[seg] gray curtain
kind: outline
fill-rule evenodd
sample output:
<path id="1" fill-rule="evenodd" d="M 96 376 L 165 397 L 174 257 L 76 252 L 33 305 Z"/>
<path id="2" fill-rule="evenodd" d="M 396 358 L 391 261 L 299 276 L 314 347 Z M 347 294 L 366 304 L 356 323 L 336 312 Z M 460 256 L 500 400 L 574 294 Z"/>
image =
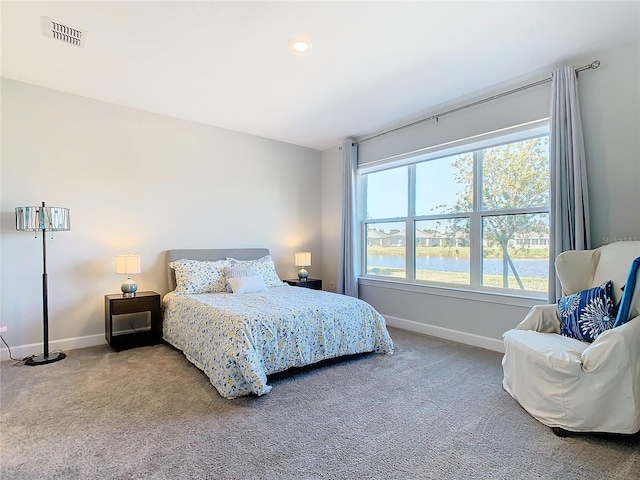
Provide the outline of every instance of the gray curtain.
<path id="1" fill-rule="evenodd" d="M 349 140 L 342 144 L 343 164 L 343 197 L 341 241 L 338 270 L 337 292 L 358 298 L 358 286 L 357 282 L 358 270 L 357 250 L 358 246 L 358 229 L 356 213 L 357 151 L 357 144 Z"/>
<path id="2" fill-rule="evenodd" d="M 550 220 L 550 236 L 552 240 L 550 244 L 549 301 L 554 304 L 563 294 L 555 273 L 555 257 L 563 251 L 590 249 L 590 228 L 588 194 L 584 144 L 580 113 L 576 72 L 574 66 L 566 66 L 553 71 L 550 124 L 550 171 L 551 175 Z"/>

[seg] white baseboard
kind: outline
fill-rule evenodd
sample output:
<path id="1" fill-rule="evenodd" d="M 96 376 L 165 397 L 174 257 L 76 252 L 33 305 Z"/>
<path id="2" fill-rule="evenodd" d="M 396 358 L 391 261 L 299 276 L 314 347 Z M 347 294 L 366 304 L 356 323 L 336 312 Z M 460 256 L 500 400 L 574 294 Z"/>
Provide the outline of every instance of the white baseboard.
<path id="1" fill-rule="evenodd" d="M 474 334 L 421 323 L 419 322 L 384 315 L 387 325 L 409 331 L 423 334 L 456 342 L 474 346 L 498 352 L 504 353 L 504 346 L 503 341 Z"/>
<path id="2" fill-rule="evenodd" d="M 390 316 L 384 316 L 388 325 L 409 331 L 428 335 L 456 342 L 504 353 L 503 341 L 478 335 L 445 328 Z M 50 341 L 49 346 L 49 351 L 60 350 L 64 351 L 106 344 L 104 333 L 86 336 Z M 11 346 L 11 353 L 14 358 L 21 359 L 31 355 L 42 354 L 43 348 L 41 343 Z M 0 351 L 0 361 L 10 360 L 8 351 L 3 343 Z"/>
<path id="3" fill-rule="evenodd" d="M 97 334 L 80 337 L 77 337 L 59 340 L 49 341 L 49 351 L 61 350 L 65 351 L 99 345 L 106 344 L 106 340 L 104 334 Z M 10 345 L 11 351 L 11 356 L 16 359 L 21 359 L 29 356 L 43 353 L 43 343 L 30 344 L 14 346 Z M 9 351 L 3 343 L 0 352 L 0 361 L 10 360 Z"/>

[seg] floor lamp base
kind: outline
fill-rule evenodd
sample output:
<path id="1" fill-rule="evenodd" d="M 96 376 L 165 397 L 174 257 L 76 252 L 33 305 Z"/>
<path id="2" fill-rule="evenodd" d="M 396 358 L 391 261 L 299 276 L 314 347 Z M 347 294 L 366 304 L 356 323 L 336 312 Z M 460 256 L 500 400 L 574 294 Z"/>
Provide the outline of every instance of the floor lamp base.
<path id="1" fill-rule="evenodd" d="M 66 356 L 66 354 L 62 352 L 55 353 L 51 353 L 46 357 L 42 354 L 33 356 L 28 358 L 24 363 L 26 365 L 34 366 L 38 365 L 42 365 L 55 362 L 64 359 Z"/>

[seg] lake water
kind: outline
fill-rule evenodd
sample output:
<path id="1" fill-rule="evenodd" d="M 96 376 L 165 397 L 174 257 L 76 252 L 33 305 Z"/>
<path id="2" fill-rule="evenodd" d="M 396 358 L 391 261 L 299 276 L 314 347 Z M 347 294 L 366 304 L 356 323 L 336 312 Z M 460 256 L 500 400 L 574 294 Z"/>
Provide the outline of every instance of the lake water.
<path id="1" fill-rule="evenodd" d="M 429 270 L 453 272 L 470 272 L 469 259 L 463 258 L 458 259 L 446 257 L 427 257 L 421 256 L 416 258 L 416 268 L 419 270 Z M 543 278 L 547 278 L 548 274 L 549 262 L 547 259 L 512 259 L 518 273 L 522 277 Z M 405 268 L 405 257 L 394 255 L 369 255 L 367 259 L 367 265 L 380 267 Z M 502 275 L 503 269 L 503 263 L 502 259 L 483 259 L 483 273 L 490 275 Z"/>

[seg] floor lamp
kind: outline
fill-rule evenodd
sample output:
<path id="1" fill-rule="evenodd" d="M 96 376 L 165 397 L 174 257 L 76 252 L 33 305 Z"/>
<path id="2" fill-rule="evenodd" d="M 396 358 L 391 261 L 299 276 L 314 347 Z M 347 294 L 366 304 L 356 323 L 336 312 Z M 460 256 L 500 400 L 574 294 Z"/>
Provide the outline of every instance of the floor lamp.
<path id="1" fill-rule="evenodd" d="M 57 352 L 50 354 L 49 350 L 48 331 L 48 299 L 47 276 L 46 247 L 46 231 L 65 231 L 70 229 L 69 211 L 67 208 L 51 207 L 46 207 L 43 201 L 41 206 L 16 207 L 15 211 L 16 215 L 16 229 L 19 231 L 42 231 L 43 261 L 42 288 L 43 310 L 43 327 L 44 353 L 41 355 L 36 355 L 29 357 L 25 360 L 25 364 L 33 366 L 46 364 L 58 361 L 63 359 L 67 356 L 61 352 Z"/>

